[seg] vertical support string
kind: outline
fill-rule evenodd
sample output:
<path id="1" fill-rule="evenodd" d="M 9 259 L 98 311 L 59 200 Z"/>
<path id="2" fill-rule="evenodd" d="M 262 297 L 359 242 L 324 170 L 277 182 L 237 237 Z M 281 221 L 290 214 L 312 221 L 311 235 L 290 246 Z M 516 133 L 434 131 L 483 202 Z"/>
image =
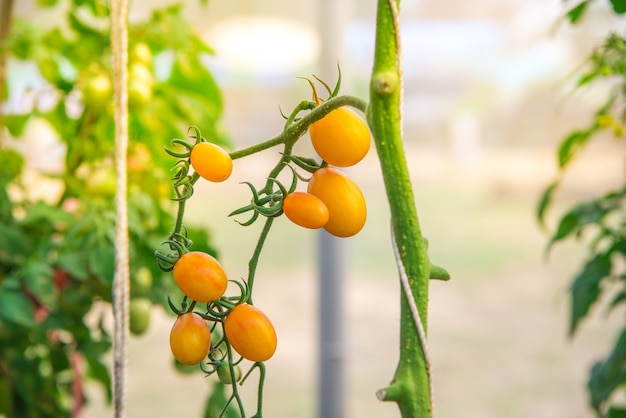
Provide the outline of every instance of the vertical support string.
<path id="1" fill-rule="evenodd" d="M 113 386 L 115 417 L 122 418 L 125 414 L 125 406 L 127 371 L 127 344 L 129 333 L 129 244 L 127 210 L 127 167 L 128 129 L 128 40 L 127 19 L 128 5 L 127 0 L 112 0 L 111 5 L 111 40 L 113 56 L 113 80 L 115 104 L 114 118 L 115 126 L 116 216 L 115 255 L 115 274 L 113 282 L 114 346 L 114 379 Z"/>

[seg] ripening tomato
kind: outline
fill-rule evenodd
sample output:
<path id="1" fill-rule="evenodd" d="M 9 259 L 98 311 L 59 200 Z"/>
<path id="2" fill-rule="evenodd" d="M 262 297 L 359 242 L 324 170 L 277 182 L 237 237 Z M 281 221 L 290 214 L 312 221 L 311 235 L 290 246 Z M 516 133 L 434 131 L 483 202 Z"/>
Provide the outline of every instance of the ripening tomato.
<path id="1" fill-rule="evenodd" d="M 198 251 L 192 251 L 182 255 L 173 267 L 173 277 L 180 290 L 188 297 L 198 302 L 210 302 L 218 299 L 223 295 L 226 290 L 228 283 L 227 277 L 221 265 L 215 258 L 208 254 Z"/>
<path id="2" fill-rule="evenodd" d="M 309 182 L 308 187 L 308 192 L 318 197 L 327 206 L 329 213 L 329 221 L 324 225 L 324 229 L 331 234 L 340 237 L 347 237 L 352 236 L 359 232 L 365 224 L 367 212 L 365 199 L 359 187 L 352 179 L 342 172 L 337 169 L 330 167 L 324 167 L 315 172 Z"/>
<path id="3" fill-rule="evenodd" d="M 313 147 L 320 157 L 330 164 L 339 167 L 349 167 L 361 161 L 367 154 L 370 148 L 371 136 L 366 122 L 354 111 L 346 107 L 341 107 L 332 111 L 322 119 L 312 124 L 309 129 L 311 139 Z"/>
<path id="4" fill-rule="evenodd" d="M 252 305 L 244 303 L 236 306 L 227 316 L 224 322 L 224 329 L 225 335 L 231 345 L 236 352 L 244 358 L 251 361 L 260 362 L 270 359 L 273 355 L 277 346 L 277 338 L 275 330 L 272 324 L 266 315 L 259 309 Z"/>
<path id="5" fill-rule="evenodd" d="M 197 314 L 192 312 L 188 312 L 179 316 L 176 320 L 171 330 L 170 337 L 170 346 L 173 356 L 181 363 L 187 365 L 193 365 L 199 363 L 207 356 L 211 346 L 211 334 L 209 326 L 203 318 Z"/>
<path id="6" fill-rule="evenodd" d="M 329 216 L 329 211 L 325 204 L 317 197 L 309 193 L 303 192 L 292 192 L 284 198 L 282 207 L 285 214 L 291 221 L 298 225 L 306 228 L 315 229 L 322 227 L 328 222 Z"/>
<path id="7" fill-rule="evenodd" d="M 213 182 L 222 182 L 229 178 L 232 172 L 233 164 L 232 159 L 226 151 L 217 145 L 209 142 L 202 142 L 197 144 L 192 148 L 190 160 L 192 166 L 197 173 L 202 177 Z"/>

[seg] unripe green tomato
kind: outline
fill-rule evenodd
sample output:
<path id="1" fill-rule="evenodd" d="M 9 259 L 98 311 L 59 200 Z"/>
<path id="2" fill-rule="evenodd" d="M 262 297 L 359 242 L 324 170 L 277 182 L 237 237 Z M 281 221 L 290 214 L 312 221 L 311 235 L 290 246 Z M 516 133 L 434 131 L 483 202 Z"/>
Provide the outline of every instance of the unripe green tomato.
<path id="1" fill-rule="evenodd" d="M 146 332 L 150 324 L 150 320 L 152 304 L 148 298 L 133 298 L 130 302 L 129 310 L 130 314 L 130 321 L 129 325 L 130 331 L 133 335 L 141 335 Z"/>
<path id="2" fill-rule="evenodd" d="M 84 190 L 84 194 L 93 197 L 97 196 L 101 197 L 110 198 L 114 197 L 116 193 L 116 182 L 115 173 L 112 169 L 106 168 L 97 168 L 88 178 Z"/>
<path id="3" fill-rule="evenodd" d="M 103 72 L 99 72 L 88 77 L 83 89 L 83 95 L 84 103 L 88 106 L 94 107 L 96 109 L 101 109 L 111 101 L 112 97 L 112 84 L 108 75 Z"/>
<path id="4" fill-rule="evenodd" d="M 154 84 L 154 77 L 149 67 L 142 63 L 137 62 L 132 64 L 131 65 L 129 71 L 129 80 L 131 84 L 134 82 L 138 81 L 146 83 L 150 85 Z"/>
<path id="5" fill-rule="evenodd" d="M 139 63 L 144 65 L 148 67 L 152 67 L 152 62 L 153 56 L 152 52 L 146 43 L 141 42 L 136 44 L 135 44 L 131 50 L 130 55 L 130 61 L 135 63 Z"/>
<path id="6" fill-rule="evenodd" d="M 138 294 L 140 295 L 148 293 L 152 289 L 152 285 L 154 281 L 152 277 L 152 273 L 148 267 L 142 265 L 131 277 L 131 286 L 132 284 L 131 292 L 134 294 Z"/>
<path id="7" fill-rule="evenodd" d="M 136 80 L 130 82 L 129 89 L 129 106 L 134 108 L 138 107 L 142 107 L 146 105 L 151 101 L 153 94 L 153 89 L 151 85 L 145 82 Z"/>
<path id="8" fill-rule="evenodd" d="M 242 374 L 241 368 L 237 365 L 233 366 L 234 368 L 235 379 L 233 380 L 230 370 L 229 364 L 225 362 L 225 363 L 221 364 L 217 369 L 217 373 L 219 378 L 222 383 L 227 384 L 232 384 L 233 382 L 237 382 L 241 380 Z"/>

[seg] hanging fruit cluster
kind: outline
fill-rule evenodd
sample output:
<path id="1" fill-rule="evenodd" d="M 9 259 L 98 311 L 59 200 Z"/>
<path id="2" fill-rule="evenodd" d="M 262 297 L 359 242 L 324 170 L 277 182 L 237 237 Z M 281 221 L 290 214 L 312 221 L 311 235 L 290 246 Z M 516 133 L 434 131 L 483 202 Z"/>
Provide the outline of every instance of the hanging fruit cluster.
<path id="1" fill-rule="evenodd" d="M 324 228 L 328 233 L 340 237 L 349 237 L 359 233 L 366 221 L 366 201 L 358 185 L 339 167 L 350 167 L 362 160 L 369 152 L 371 137 L 367 124 L 349 105 L 363 111 L 366 103 L 352 96 L 338 96 L 340 77 L 334 90 L 317 78 L 329 92 L 329 98 L 322 103 L 312 81 L 307 79 L 313 90 L 314 101 L 302 101 L 287 118 L 283 132 L 278 136 L 251 147 L 229 153 L 202 137 L 198 127 L 190 127 L 188 140 L 172 139 L 173 149 L 165 150 L 178 160 L 174 167 L 173 199 L 179 203 L 177 221 L 172 233 L 163 244 L 169 251 L 156 250 L 155 254 L 160 269 L 172 272 L 173 279 L 184 296 L 179 307 L 169 298 L 170 306 L 177 316 L 170 333 L 170 350 L 177 361 L 186 365 L 199 364 L 207 374 L 216 373 L 223 383 L 244 382 L 255 368 L 260 371 L 259 395 L 263 389 L 265 370 L 264 362 L 274 356 L 277 346 L 277 335 L 271 321 L 252 301 L 252 293 L 259 256 L 274 220 L 283 214 L 297 225 L 311 229 Z M 231 212 L 229 217 L 250 213 L 250 217 L 239 224 L 249 226 L 261 217 L 266 219 L 249 264 L 249 276 L 239 281 L 229 279 L 221 264 L 213 255 L 191 250 L 192 242 L 187 237 L 183 223 L 185 203 L 193 194 L 193 186 L 201 178 L 211 182 L 222 182 L 229 178 L 233 169 L 233 160 L 254 154 L 282 144 L 279 159 L 260 188 L 249 182 L 243 182 L 251 189 L 252 199 L 249 203 Z M 294 145 L 308 130 L 315 153 L 323 160 L 292 154 Z M 232 385 L 231 395 L 223 411 L 235 400 L 241 416 L 245 416 L 243 404 L 236 385 Z M 279 180 L 279 176 L 286 167 L 292 171 L 288 188 Z M 243 359 L 253 363 L 245 375 L 240 371 Z M 227 295 L 230 282 L 239 291 L 234 295 Z M 306 190 L 297 190 L 299 182 L 307 183 Z M 262 416 L 260 397 L 256 416 Z"/>

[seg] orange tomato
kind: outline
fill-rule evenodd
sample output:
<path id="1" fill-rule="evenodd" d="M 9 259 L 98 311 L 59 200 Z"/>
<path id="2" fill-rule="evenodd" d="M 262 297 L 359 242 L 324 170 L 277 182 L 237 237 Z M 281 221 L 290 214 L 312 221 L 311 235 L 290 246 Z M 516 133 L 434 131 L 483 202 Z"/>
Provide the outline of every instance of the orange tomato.
<path id="1" fill-rule="evenodd" d="M 210 302 L 218 299 L 225 293 L 228 283 L 228 279 L 220 263 L 213 257 L 209 254 L 197 251 L 192 251 L 182 255 L 173 267 L 173 276 L 176 283 L 180 290 L 188 297 L 198 302 Z"/>
<path id="2" fill-rule="evenodd" d="M 296 224 L 305 228 L 314 229 L 322 227 L 328 222 L 329 216 L 329 211 L 325 204 L 318 198 L 310 193 L 302 192 L 292 192 L 285 197 L 283 201 L 283 211 L 287 217 Z"/>
<path id="3" fill-rule="evenodd" d="M 364 197 L 359 187 L 352 179 L 342 172 L 335 168 L 329 167 L 324 167 L 315 172 L 309 182 L 308 187 L 308 192 L 318 197 L 326 206 L 329 212 L 329 221 L 324 225 L 324 229 L 331 234 L 340 237 L 347 237 L 352 236 L 359 232 L 365 224 L 367 215 L 366 204 Z"/>
<path id="4" fill-rule="evenodd" d="M 361 161 L 368 153 L 371 141 L 371 136 L 366 122 L 354 111 L 346 107 L 341 107 L 332 111 L 322 119 L 312 124 L 309 128 L 310 137 L 313 147 L 320 157 L 330 164 L 339 167 L 349 167 Z"/>
<path id="5" fill-rule="evenodd" d="M 244 303 L 236 306 L 227 316 L 224 322 L 224 329 L 225 335 L 234 350 L 245 359 L 256 362 L 260 362 L 265 361 L 271 358 L 275 352 L 277 345 L 277 336 L 274 328 L 268 317 L 259 309 L 252 305 Z"/>
<path id="6" fill-rule="evenodd" d="M 187 365 L 192 365 L 200 363 L 207 356 L 211 346 L 211 334 L 209 326 L 203 318 L 193 312 L 189 312 L 181 315 L 177 318 L 171 330 L 170 337 L 170 346 L 173 356 L 181 363 Z"/>
<path id="7" fill-rule="evenodd" d="M 192 149 L 190 157 L 190 161 L 193 168 L 201 177 L 213 182 L 222 182 L 229 178 L 232 172 L 233 164 L 231 157 L 224 149 L 215 144 L 207 142 L 202 142 L 195 145 Z"/>

